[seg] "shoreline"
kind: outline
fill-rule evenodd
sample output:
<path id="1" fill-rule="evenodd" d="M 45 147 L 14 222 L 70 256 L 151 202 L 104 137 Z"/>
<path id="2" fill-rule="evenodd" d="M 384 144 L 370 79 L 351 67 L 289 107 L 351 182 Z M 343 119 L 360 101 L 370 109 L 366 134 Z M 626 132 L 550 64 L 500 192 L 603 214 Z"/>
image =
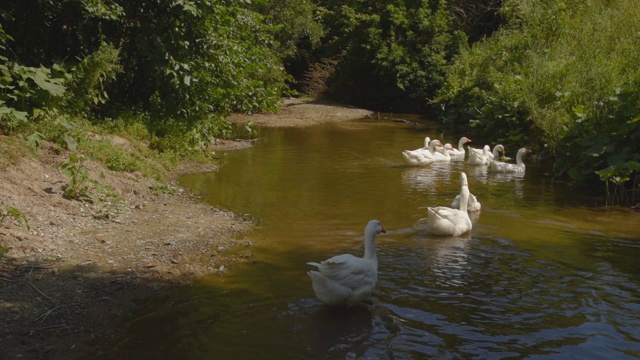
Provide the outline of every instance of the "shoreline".
<path id="1" fill-rule="evenodd" d="M 100 178 L 100 172 L 106 175 L 100 182 L 111 187 L 124 201 L 113 218 L 107 219 L 94 216 L 104 211 L 104 204 L 91 204 L 62 198 L 62 187 L 69 181 L 57 168 L 66 155 L 50 144 L 44 144 L 33 157 L 23 158 L 0 174 L 0 204 L 15 207 L 28 219 L 29 229 L 24 222 L 7 217 L 0 226 L 0 244 L 8 250 L 0 260 L 0 344 L 0 359 L 55 358 L 69 359 L 99 350 L 92 347 L 90 341 L 117 331 L 116 324 L 134 310 L 139 302 L 161 292 L 171 291 L 207 275 L 224 276 L 225 272 L 233 270 L 233 264 L 250 260 L 252 241 L 250 234 L 254 224 L 250 218 L 222 210 L 201 202 L 198 196 L 179 186 L 175 180 L 183 173 L 216 171 L 216 166 L 184 163 L 170 178 L 174 180 L 167 186 L 139 174 L 113 172 L 92 161 L 85 162 L 92 178 Z M 237 123 L 253 122 L 256 126 L 297 127 L 362 118 L 373 115 L 371 111 L 318 102 L 311 99 L 285 99 L 278 113 L 230 116 L 227 120 Z M 249 141 L 221 141 L 210 148 L 215 151 L 229 151 L 253 146 Z M 239 249 L 246 255 L 239 257 L 234 255 Z"/>

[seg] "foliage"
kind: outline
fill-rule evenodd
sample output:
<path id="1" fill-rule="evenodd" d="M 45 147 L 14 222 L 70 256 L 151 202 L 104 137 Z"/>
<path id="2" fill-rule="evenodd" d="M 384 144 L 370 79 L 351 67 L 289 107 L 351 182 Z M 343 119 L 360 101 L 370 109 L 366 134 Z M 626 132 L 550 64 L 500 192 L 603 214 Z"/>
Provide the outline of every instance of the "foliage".
<path id="1" fill-rule="evenodd" d="M 593 110 L 608 121 L 602 122 L 595 121 L 598 117 L 584 116 L 571 129 L 563 139 L 561 144 L 558 148 L 558 152 L 567 156 L 558 157 L 555 163 L 555 172 L 564 174 L 572 180 L 579 183 L 592 182 L 598 178 L 605 182 L 605 188 L 607 204 L 635 203 L 640 190 L 637 179 L 640 174 L 640 101 L 640 86 L 631 86 L 626 90 L 619 90 L 615 95 L 601 101 Z"/>
<path id="2" fill-rule="evenodd" d="M 471 42 L 475 42 L 491 35 L 501 26 L 504 20 L 500 12 L 503 0 L 486 0 L 482 1 L 474 0 L 451 0 L 449 3 L 449 10 L 453 17 L 456 28 L 464 32 Z"/>
<path id="3" fill-rule="evenodd" d="M 81 155 L 71 154 L 69 159 L 61 164 L 60 168 L 65 175 L 70 177 L 70 181 L 64 188 L 64 197 L 70 199 L 94 203 L 95 202 L 99 204 L 95 215 L 96 218 L 105 219 L 110 219 L 126 210 L 124 203 L 125 199 L 116 194 L 111 187 L 103 185 L 96 180 L 91 178 L 84 164 L 86 158 Z M 104 180 L 104 173 L 100 175 Z"/>
<path id="4" fill-rule="evenodd" d="M 0 209 L 0 226 L 4 223 L 5 218 L 10 217 L 17 221 L 23 220 L 28 231 L 30 227 L 27 217 L 19 210 L 9 205 L 5 205 L 3 209 Z M 0 245 L 0 260 L 8 250 L 8 249 Z"/>
<path id="5" fill-rule="evenodd" d="M 261 13 L 268 17 L 268 21 L 275 30 L 275 38 L 278 43 L 278 51 L 284 58 L 293 57 L 300 51 L 301 46 L 301 42 L 308 42 L 311 48 L 319 45 L 324 31 L 322 25 L 316 21 L 315 14 L 317 7 L 312 1 L 306 0 L 273 0 L 271 1 L 264 1 L 262 5 L 258 3 L 255 4 Z"/>
<path id="6" fill-rule="evenodd" d="M 65 100 L 65 109 L 71 113 L 76 114 L 89 114 L 91 110 L 96 107 L 107 103 L 109 96 L 106 90 L 107 85 L 115 81 L 117 76 L 122 70 L 119 64 L 119 51 L 112 44 L 102 43 L 100 48 L 80 61 L 73 71 L 73 76 L 69 86 L 69 95 Z"/>
<path id="7" fill-rule="evenodd" d="M 326 95 L 328 90 L 327 82 L 335 72 L 335 68 L 339 62 L 339 58 L 333 59 L 322 59 L 318 62 L 309 65 L 309 69 L 305 72 L 302 80 L 301 81 L 301 89 L 304 94 L 316 97 L 321 97 Z"/>
<path id="8" fill-rule="evenodd" d="M 34 110 L 57 111 L 57 115 L 88 116 L 95 123 L 117 119 L 121 113 L 147 113 L 152 120 L 145 123 L 152 137 L 167 136 L 166 130 L 180 131 L 169 135 L 173 141 L 186 132 L 192 135 L 183 138 L 191 143 L 177 146 L 192 149 L 195 143 L 202 143 L 214 133 L 226 133 L 227 126 L 221 118 L 233 111 L 250 113 L 275 109 L 289 77 L 282 70 L 282 59 L 295 53 L 293 44 L 307 35 L 312 43 L 317 42 L 319 29 L 312 19 L 313 6 L 306 1 L 273 3 L 257 2 L 274 11 L 263 14 L 256 11 L 259 5 L 250 5 L 246 0 L 227 0 L 223 2 L 204 0 L 181 1 L 165 0 L 27 0 L 0 4 L 3 26 L 0 30 L 0 74 L 0 130 L 9 132 L 29 121 L 41 121 L 34 117 Z M 296 16 L 296 28 L 274 23 L 289 14 Z M 167 146 L 175 143 L 164 141 Z"/>
<path id="9" fill-rule="evenodd" d="M 57 63 L 50 69 L 42 66 L 38 67 L 31 67 L 22 65 L 14 61 L 10 61 L 8 57 L 2 54 L 6 51 L 6 44 L 14 39 L 7 34 L 0 24 L 0 132 L 11 133 L 18 127 L 26 123 L 33 109 L 45 108 L 51 105 L 55 98 L 60 98 L 65 92 L 65 82 L 67 78 L 63 69 Z"/>
<path id="10" fill-rule="evenodd" d="M 27 229 L 28 229 L 29 231 L 30 227 L 27 217 L 19 210 L 11 206 L 7 205 L 5 205 L 3 209 L 0 209 L 0 225 L 4 223 L 5 218 L 9 217 L 14 219 L 15 220 L 20 221 L 18 220 L 23 220 Z M 1 258 L 1 253 L 0 256 Z"/>
<path id="11" fill-rule="evenodd" d="M 40 147 L 42 142 L 44 139 L 44 135 L 37 131 L 33 133 L 27 138 L 27 142 L 31 148 L 36 149 Z"/>
<path id="12" fill-rule="evenodd" d="M 447 72 L 447 79 L 434 102 L 442 111 L 443 122 L 448 126 L 472 132 L 477 136 L 516 147 L 526 144 L 546 150 L 556 159 L 556 176 L 578 182 L 598 180 L 595 172 L 612 166 L 623 173 L 631 170 L 627 162 L 636 160 L 633 154 L 638 154 L 638 143 L 633 141 L 637 136 L 637 97 L 640 81 L 640 71 L 636 65 L 640 59 L 640 49 L 637 45 L 637 35 L 640 31 L 640 4 L 632 0 L 611 1 L 601 0 L 570 0 L 559 2 L 548 0 L 505 0 L 501 12 L 508 23 L 490 38 L 463 50 Z"/>
<path id="13" fill-rule="evenodd" d="M 72 154 L 67 161 L 63 162 L 60 166 L 62 173 L 70 178 L 69 183 L 64 188 L 64 197 L 70 199 L 92 202 L 92 191 L 93 185 L 98 185 L 97 181 L 91 179 L 87 170 L 84 165 L 85 157 Z"/>
<path id="14" fill-rule="evenodd" d="M 28 144 L 19 137 L 0 137 L 0 171 L 5 171 L 8 167 L 13 166 L 18 163 L 18 159 L 22 158 L 24 154 L 29 153 L 31 149 Z"/>
<path id="15" fill-rule="evenodd" d="M 94 216 L 96 219 L 110 220 L 126 212 L 127 208 L 125 205 L 125 199 L 114 191 L 109 187 L 104 187 L 102 191 L 99 195 L 99 205 Z"/>
<path id="16" fill-rule="evenodd" d="M 27 138 L 28 144 L 33 148 L 38 148 L 43 141 L 47 140 L 55 143 L 61 147 L 74 151 L 78 148 L 79 136 L 83 136 L 83 130 L 79 124 L 71 120 L 69 116 L 56 109 L 48 109 L 46 110 L 34 109 L 34 114 L 31 118 L 31 122 L 23 126 L 25 132 L 32 132 Z"/>
<path id="17" fill-rule="evenodd" d="M 283 60 L 283 64 L 287 73 L 297 78 L 301 78 L 307 64 L 312 61 L 313 51 L 319 45 L 324 32 L 323 26 L 316 19 L 317 7 L 311 0 L 276 0 L 274 1 L 260 1 L 252 3 L 253 8 L 264 16 L 272 29 L 277 52 Z"/>
<path id="18" fill-rule="evenodd" d="M 189 2 L 178 2 L 166 0 L 154 2 L 139 0 L 119 2 L 127 15 L 117 29 L 113 29 L 115 41 L 121 43 L 121 61 L 124 72 L 113 87 L 119 101 L 128 105 L 139 105 L 163 118 L 194 120 L 214 114 L 222 114 L 232 111 L 252 112 L 273 107 L 278 99 L 284 78 L 277 54 L 269 47 L 274 43 L 260 14 L 241 8 L 242 1 L 230 0 L 222 3 L 200 0 Z"/>
<path id="19" fill-rule="evenodd" d="M 448 62 L 466 40 L 466 35 L 456 29 L 446 1 L 383 1 L 374 3 L 354 0 L 345 1 L 319 1 L 323 8 L 321 15 L 327 31 L 322 48 L 322 58 L 335 58 L 340 56 L 341 60 L 327 84 L 330 96 L 338 100 L 372 108 L 390 109 L 401 108 L 408 109 L 421 107 L 435 92 L 442 82 L 445 68 Z"/>

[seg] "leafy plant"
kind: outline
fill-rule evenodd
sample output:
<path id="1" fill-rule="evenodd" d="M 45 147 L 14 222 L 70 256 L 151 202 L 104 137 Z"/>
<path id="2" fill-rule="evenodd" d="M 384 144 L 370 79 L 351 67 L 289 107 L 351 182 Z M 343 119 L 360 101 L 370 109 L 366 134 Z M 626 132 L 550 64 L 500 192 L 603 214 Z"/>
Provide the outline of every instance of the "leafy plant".
<path id="1" fill-rule="evenodd" d="M 44 139 L 44 135 L 37 131 L 33 133 L 27 138 L 27 142 L 32 148 L 36 149 L 39 148 L 41 144 Z"/>
<path id="2" fill-rule="evenodd" d="M 127 211 L 127 207 L 125 205 L 125 199 L 121 196 L 117 195 L 110 187 L 104 187 L 100 195 L 100 203 L 94 217 L 98 219 L 110 220 Z"/>
<path id="3" fill-rule="evenodd" d="M 605 183 L 606 191 L 606 205 L 617 203 L 623 203 L 626 199 L 625 183 L 629 180 L 628 172 L 619 164 L 596 172 L 599 176 Z M 614 191 L 610 191 L 612 187 Z"/>
<path id="4" fill-rule="evenodd" d="M 116 80 L 117 75 L 123 70 L 119 63 L 119 50 L 112 45 L 103 42 L 97 50 L 80 61 L 73 71 L 73 78 L 69 86 L 70 95 L 65 100 L 65 105 L 71 112 L 81 114 L 86 114 L 96 107 L 107 103 L 109 95 L 106 89 L 109 84 Z"/>
<path id="5" fill-rule="evenodd" d="M 157 195 L 168 194 L 168 195 L 172 195 L 177 193 L 177 187 L 167 184 L 159 184 L 161 185 L 157 185 L 152 188 L 153 192 Z"/>
<path id="6" fill-rule="evenodd" d="M 91 179 L 87 170 L 84 164 L 85 158 L 81 155 L 72 154 L 67 161 L 63 162 L 60 166 L 61 171 L 67 176 L 70 177 L 70 181 L 64 188 L 64 197 L 70 199 L 92 202 L 92 192 L 91 190 L 93 186 L 98 185 L 97 181 Z"/>
<path id="7" fill-rule="evenodd" d="M 2 225 L 6 217 L 12 218 L 17 221 L 23 220 L 28 231 L 30 227 L 27 217 L 19 210 L 9 205 L 5 205 L 3 209 L 0 209 L 0 225 Z M 8 249 L 0 245 L 0 260 L 8 250 Z"/>
<path id="8" fill-rule="evenodd" d="M 81 132 L 77 123 L 70 120 L 69 115 L 63 113 L 57 109 L 44 110 L 34 109 L 31 126 L 25 129 L 36 129 L 27 139 L 29 143 L 33 147 L 38 147 L 42 140 L 46 139 L 72 151 L 76 150 L 78 146 L 78 141 L 77 136 Z"/>
<path id="9" fill-rule="evenodd" d="M 125 199 L 117 194 L 111 187 L 103 185 L 96 180 L 91 178 L 84 164 L 85 156 L 72 154 L 67 161 L 63 162 L 60 167 L 63 173 L 71 178 L 69 182 L 65 187 L 63 195 L 65 198 L 94 203 L 99 203 L 94 217 L 108 220 L 126 211 Z M 101 172 L 101 178 L 104 179 L 104 174 Z"/>
<path id="10" fill-rule="evenodd" d="M 15 220 L 20 221 L 18 220 L 23 220 L 28 230 L 30 229 L 30 226 L 27 217 L 21 212 L 17 209 L 11 206 L 7 205 L 5 205 L 3 209 L 0 209 L 0 224 L 2 224 L 7 217 L 13 218 Z"/>

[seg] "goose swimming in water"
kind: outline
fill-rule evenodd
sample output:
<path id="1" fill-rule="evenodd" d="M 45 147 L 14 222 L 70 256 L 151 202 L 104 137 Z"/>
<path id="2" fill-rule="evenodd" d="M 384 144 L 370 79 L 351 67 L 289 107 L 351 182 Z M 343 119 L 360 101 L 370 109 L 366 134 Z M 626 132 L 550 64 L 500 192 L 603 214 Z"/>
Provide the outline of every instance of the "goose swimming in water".
<path id="1" fill-rule="evenodd" d="M 319 263 L 311 262 L 306 264 L 317 267 L 317 271 L 307 271 L 312 281 L 312 286 L 317 298 L 327 305 L 343 305 L 352 306 L 366 299 L 373 291 L 377 281 L 378 263 L 375 248 L 375 241 L 376 235 L 386 232 L 379 220 L 370 220 L 364 229 L 364 254 L 362 258 L 347 254 L 343 254 L 332 257 Z"/>
<path id="2" fill-rule="evenodd" d="M 441 235 L 458 236 L 472 230 L 472 223 L 467 210 L 470 193 L 468 187 L 468 182 L 466 174 L 464 172 L 460 174 L 461 188 L 460 209 L 441 206 L 428 208 L 428 214 L 427 223 L 430 233 L 434 235 Z"/>
<path id="3" fill-rule="evenodd" d="M 490 160 L 490 171 L 500 173 L 510 173 L 525 174 L 526 167 L 522 159 L 523 156 L 532 152 L 526 148 L 522 148 L 518 150 L 516 157 L 516 164 L 503 162 L 495 160 Z"/>

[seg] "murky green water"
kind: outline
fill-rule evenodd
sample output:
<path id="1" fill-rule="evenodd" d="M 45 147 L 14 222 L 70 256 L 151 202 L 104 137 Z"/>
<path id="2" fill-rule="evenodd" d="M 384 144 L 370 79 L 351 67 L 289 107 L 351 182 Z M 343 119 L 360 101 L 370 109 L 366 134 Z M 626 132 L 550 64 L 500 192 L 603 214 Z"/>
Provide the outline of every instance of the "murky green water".
<path id="1" fill-rule="evenodd" d="M 219 154 L 224 165 L 217 173 L 184 177 L 181 182 L 201 193 L 207 202 L 255 217 L 261 223 L 252 237 L 254 262 L 237 266 L 228 275 L 207 277 L 180 295 L 157 298 L 105 349 L 104 358 L 153 359 L 313 359 L 317 358 L 414 359 L 592 358 L 607 359 L 640 358 L 640 214 L 632 211 L 586 207 L 595 202 L 581 191 L 555 185 L 540 167 L 530 163 L 524 178 L 503 177 L 459 162 L 414 169 L 403 164 L 400 151 L 420 147 L 426 134 L 439 139 L 429 122 L 418 128 L 406 124 L 365 120 L 303 129 L 260 129 L 263 140 L 251 149 Z M 379 282 L 369 304 L 347 310 L 329 309 L 316 301 L 306 271 L 310 269 L 305 262 L 322 260 L 342 252 L 362 255 L 362 233 L 367 220 L 379 218 L 388 232 L 378 237 Z M 429 235 L 426 226 L 426 206 L 448 205 L 459 191 L 458 172 L 467 172 L 471 190 L 484 205 L 471 234 L 461 238 L 436 238 Z M 507 154 L 514 157 L 516 149 L 507 149 Z M 454 136 L 444 139 L 456 143 Z"/>

